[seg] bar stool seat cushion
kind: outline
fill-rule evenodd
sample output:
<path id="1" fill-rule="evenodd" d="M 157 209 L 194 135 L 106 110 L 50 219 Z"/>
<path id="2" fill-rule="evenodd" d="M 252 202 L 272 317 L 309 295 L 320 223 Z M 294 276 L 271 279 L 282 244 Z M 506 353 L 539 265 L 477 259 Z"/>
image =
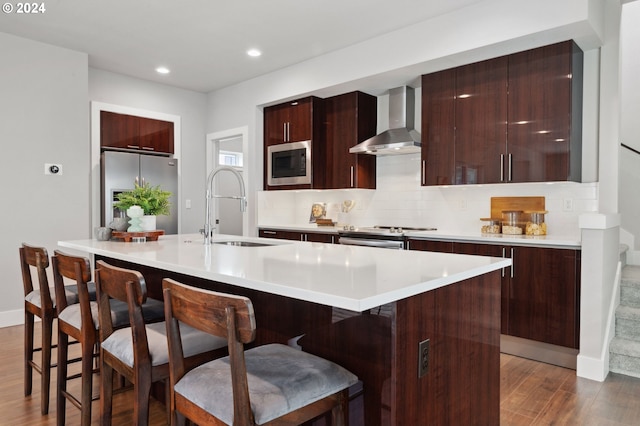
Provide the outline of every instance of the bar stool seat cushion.
<path id="1" fill-rule="evenodd" d="M 128 307 L 126 303 L 116 300 L 110 300 L 112 323 L 114 328 L 120 328 L 129 324 Z M 146 303 L 143 306 L 143 316 L 146 322 L 154 322 L 161 321 L 164 317 L 163 306 L 162 302 L 154 299 L 148 298 Z M 59 314 L 59 319 L 79 330 L 81 327 L 81 314 L 80 305 L 76 303 L 68 306 Z M 90 304 L 92 316 L 95 328 L 99 330 L 98 307 L 97 302 L 91 300 Z"/>
<path id="2" fill-rule="evenodd" d="M 195 355 L 222 348 L 227 346 L 227 340 L 198 330 L 184 324 L 180 324 L 181 338 L 185 357 L 190 357 Z M 131 368 L 134 364 L 133 344 L 131 328 L 127 327 L 116 330 L 106 339 L 102 343 L 102 348 L 115 356 Z M 151 366 L 157 366 L 169 363 L 169 358 L 167 342 L 166 326 L 165 322 L 159 322 L 146 325 L 148 346 L 151 359 Z"/>
<path id="3" fill-rule="evenodd" d="M 78 290 L 76 285 L 66 285 L 65 288 L 65 295 L 67 299 L 67 304 L 69 305 L 78 303 Z M 25 297 L 25 301 L 26 301 L 38 307 L 38 308 L 42 308 L 41 303 L 41 299 L 40 290 L 33 290 Z M 90 300 L 96 300 L 96 292 L 95 283 L 88 283 L 88 289 Z M 53 304 L 54 309 L 56 305 L 55 295 L 55 291 L 54 287 L 50 287 L 50 294 Z"/>
<path id="4" fill-rule="evenodd" d="M 280 344 L 269 344 L 244 351 L 250 399 L 256 423 L 262 424 L 349 387 L 357 382 L 356 376 L 337 364 L 291 347 Z M 188 372 L 175 385 L 175 391 L 229 425 L 233 424 L 233 412 L 234 408 L 229 357 L 224 357 L 199 366 Z"/>

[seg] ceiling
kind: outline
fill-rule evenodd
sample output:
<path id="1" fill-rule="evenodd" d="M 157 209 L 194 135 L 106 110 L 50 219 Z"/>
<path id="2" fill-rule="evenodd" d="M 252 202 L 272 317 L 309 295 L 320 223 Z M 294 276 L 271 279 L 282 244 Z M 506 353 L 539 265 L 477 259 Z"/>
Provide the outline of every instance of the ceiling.
<path id="1" fill-rule="evenodd" d="M 425 20 L 482 1 L 476 0 L 237 0 L 230 1 L 214 0 L 107 0 L 47 0 L 44 4 L 46 11 L 36 14 L 0 13 L 0 31 L 58 46 L 87 53 L 90 67 L 101 69 L 205 93 L 262 75 L 306 60 Z M 255 59 L 245 53 L 251 48 L 259 49 L 264 53 Z M 157 74 L 154 69 L 163 65 L 172 71 L 166 75 Z"/>

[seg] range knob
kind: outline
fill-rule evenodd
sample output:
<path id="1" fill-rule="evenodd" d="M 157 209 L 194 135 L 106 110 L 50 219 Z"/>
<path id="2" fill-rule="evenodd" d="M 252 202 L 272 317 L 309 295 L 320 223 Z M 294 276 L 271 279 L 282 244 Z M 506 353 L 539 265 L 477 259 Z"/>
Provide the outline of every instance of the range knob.
<path id="1" fill-rule="evenodd" d="M 398 233 L 402 233 L 403 232 L 403 228 L 402 227 L 398 227 L 397 230 Z"/>
<path id="2" fill-rule="evenodd" d="M 390 227 L 390 231 L 391 233 L 395 233 L 396 232 L 396 228 L 394 227 Z"/>

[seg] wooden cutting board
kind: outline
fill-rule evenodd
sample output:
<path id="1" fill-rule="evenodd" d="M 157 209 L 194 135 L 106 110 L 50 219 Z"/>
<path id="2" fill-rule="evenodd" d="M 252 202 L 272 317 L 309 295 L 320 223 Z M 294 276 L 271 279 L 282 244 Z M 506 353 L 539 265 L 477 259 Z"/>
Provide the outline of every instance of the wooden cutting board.
<path id="1" fill-rule="evenodd" d="M 491 218 L 502 218 L 502 211 L 509 210 L 536 211 L 545 211 L 545 197 L 541 196 L 530 196 L 526 197 L 491 197 Z"/>

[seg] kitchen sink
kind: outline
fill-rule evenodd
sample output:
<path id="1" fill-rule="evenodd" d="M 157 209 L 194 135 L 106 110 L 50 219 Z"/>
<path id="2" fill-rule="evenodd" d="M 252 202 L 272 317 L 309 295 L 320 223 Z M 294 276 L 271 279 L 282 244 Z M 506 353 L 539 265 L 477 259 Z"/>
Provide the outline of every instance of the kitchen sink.
<path id="1" fill-rule="evenodd" d="M 255 247 L 272 246 L 276 244 L 259 242 L 247 241 L 212 241 L 213 244 L 217 244 L 233 246 L 246 247 Z"/>

